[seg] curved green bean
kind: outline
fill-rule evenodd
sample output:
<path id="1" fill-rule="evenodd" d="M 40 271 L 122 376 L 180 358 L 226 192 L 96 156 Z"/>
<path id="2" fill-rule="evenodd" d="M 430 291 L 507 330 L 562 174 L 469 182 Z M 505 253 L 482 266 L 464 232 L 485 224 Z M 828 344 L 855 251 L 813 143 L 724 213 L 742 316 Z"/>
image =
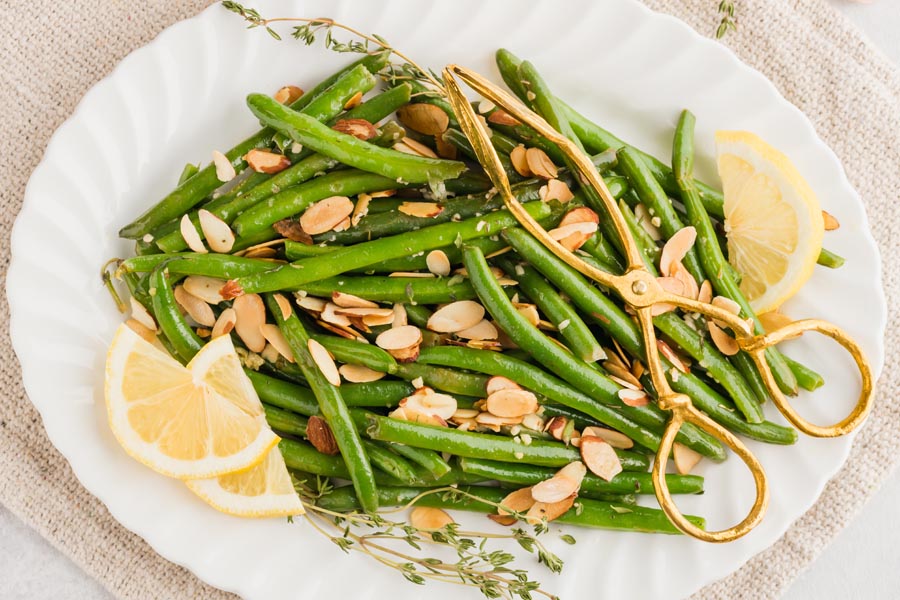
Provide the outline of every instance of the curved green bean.
<path id="1" fill-rule="evenodd" d="M 177 353 L 177 357 L 184 363 L 188 363 L 202 347 L 203 343 L 187 323 L 181 313 L 174 297 L 173 289 L 166 264 L 162 263 L 151 272 L 149 284 L 151 291 L 153 313 L 161 330 Z"/>
<path id="2" fill-rule="evenodd" d="M 407 485 L 415 483 L 418 479 L 418 475 L 409 462 L 399 455 L 384 447 L 378 443 L 367 440 L 362 440 L 362 444 L 372 465 Z"/>

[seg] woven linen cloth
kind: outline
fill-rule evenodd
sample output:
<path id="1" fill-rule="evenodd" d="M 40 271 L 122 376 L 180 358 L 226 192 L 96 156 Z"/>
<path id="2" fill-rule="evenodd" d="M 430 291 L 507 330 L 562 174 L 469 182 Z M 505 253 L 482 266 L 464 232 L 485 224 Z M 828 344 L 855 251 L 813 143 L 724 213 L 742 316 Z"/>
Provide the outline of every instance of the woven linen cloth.
<path id="1" fill-rule="evenodd" d="M 767 75 L 784 95 L 810 117 L 820 136 L 837 154 L 864 201 L 882 254 L 890 324 L 900 321 L 900 148 L 900 75 L 847 21 L 821 0 L 742 0 L 739 4 L 741 29 L 724 40 L 742 59 Z M 131 51 L 151 41 L 162 29 L 207 7 L 209 0 L 153 0 L 148 2 L 5 0 L 0 16 L 0 45 L 3 110 L 0 120 L 0 256 L 4 281 L 9 262 L 10 228 L 22 202 L 26 181 L 41 157 L 51 134 L 68 117 L 83 94 Z M 5 357 L 0 369 L 4 393 L 0 399 L 0 502 L 39 532 L 118 597 L 130 599 L 161 598 L 221 599 L 234 597 L 202 583 L 188 571 L 159 557 L 144 541 L 118 524 L 99 501 L 81 487 L 68 465 L 47 439 L 39 416 L 25 395 L 9 337 L 7 299 L 0 293 L 0 346 Z M 778 596 L 855 514 L 900 461 L 896 448 L 900 442 L 900 327 L 886 330 L 886 368 L 879 382 L 878 402 L 866 426 L 856 438 L 847 464 L 829 484 L 816 504 L 775 544 L 728 577 L 698 592 L 695 598 L 768 598 Z M 645 0 L 651 8 L 680 17 L 704 35 L 716 28 L 715 2 L 708 0 Z"/>

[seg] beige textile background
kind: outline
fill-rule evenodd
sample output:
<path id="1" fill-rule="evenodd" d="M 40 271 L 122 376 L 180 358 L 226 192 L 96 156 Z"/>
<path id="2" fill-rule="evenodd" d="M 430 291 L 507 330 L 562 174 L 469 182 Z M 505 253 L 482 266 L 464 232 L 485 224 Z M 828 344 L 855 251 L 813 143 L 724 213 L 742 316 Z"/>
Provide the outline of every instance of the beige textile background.
<path id="1" fill-rule="evenodd" d="M 738 0 L 742 29 L 725 40 L 741 58 L 767 75 L 784 95 L 811 118 L 818 132 L 836 152 L 867 207 L 884 262 L 884 280 L 890 311 L 885 372 L 879 384 L 879 402 L 865 429 L 857 437 L 848 463 L 826 488 L 820 500 L 778 542 L 729 577 L 700 591 L 695 598 L 775 598 L 810 563 L 879 486 L 900 458 L 896 450 L 900 437 L 900 342 L 897 325 L 900 313 L 900 74 L 841 17 L 820 0 Z M 52 132 L 66 119 L 84 93 L 128 53 L 152 40 L 162 29 L 203 9 L 209 0 L 150 0 L 142 3 L 117 0 L 4 0 L 0 18 L 0 99 L 0 272 L 4 280 L 9 261 L 9 235 L 29 175 L 37 164 Z M 145 542 L 115 523 L 102 504 L 81 487 L 65 461 L 46 439 L 39 415 L 26 398 L 9 338 L 6 294 L 0 296 L 0 344 L 5 360 L 0 363 L 0 474 L 0 501 L 121 598 L 186 598 L 221 599 L 234 597 L 205 585 L 187 571 L 160 558 Z M 652 8 L 678 16 L 703 33 L 713 32 L 716 24 L 714 0 L 644 0 Z"/>

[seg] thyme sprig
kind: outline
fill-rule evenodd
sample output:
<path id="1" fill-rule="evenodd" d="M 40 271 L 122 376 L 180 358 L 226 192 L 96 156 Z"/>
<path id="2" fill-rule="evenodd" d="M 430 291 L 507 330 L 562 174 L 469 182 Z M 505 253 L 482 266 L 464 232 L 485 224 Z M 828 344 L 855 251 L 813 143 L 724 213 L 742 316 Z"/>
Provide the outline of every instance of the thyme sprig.
<path id="1" fill-rule="evenodd" d="M 718 6 L 718 12 L 721 16 L 721 20 L 716 32 L 716 38 L 719 39 L 723 38 L 729 30 L 737 30 L 737 24 L 735 18 L 735 3 L 731 0 L 721 0 Z"/>

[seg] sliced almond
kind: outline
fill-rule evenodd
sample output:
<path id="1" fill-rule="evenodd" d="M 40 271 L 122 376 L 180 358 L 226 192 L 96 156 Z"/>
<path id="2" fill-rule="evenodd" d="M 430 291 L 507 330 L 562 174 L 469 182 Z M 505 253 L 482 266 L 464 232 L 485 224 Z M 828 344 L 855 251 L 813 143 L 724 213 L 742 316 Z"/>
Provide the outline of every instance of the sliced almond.
<path id="1" fill-rule="evenodd" d="M 344 315 L 344 316 L 361 318 L 366 317 L 372 317 L 384 320 L 389 323 L 393 320 L 394 314 L 392 308 L 379 307 L 375 308 L 343 308 L 339 307 L 334 309 L 335 314 Z"/>
<path id="2" fill-rule="evenodd" d="M 301 226 L 308 235 L 315 235 L 327 232 L 331 230 L 352 214 L 354 206 L 350 199 L 344 196 L 331 196 L 315 203 L 302 214 L 299 220 Z"/>
<path id="3" fill-rule="evenodd" d="M 335 311 L 339 308 L 333 303 L 329 302 L 325 306 L 320 315 L 321 319 L 326 322 L 343 327 L 348 327 L 351 325 L 348 317 Z"/>
<path id="4" fill-rule="evenodd" d="M 390 324 L 394 328 L 404 326 L 408 324 L 408 319 L 407 312 L 403 304 L 395 303 L 392 308 L 393 314 L 393 318 Z"/>
<path id="5" fill-rule="evenodd" d="M 303 296 L 301 297 L 296 297 L 296 301 L 299 307 L 312 312 L 321 313 L 329 302 L 323 299 L 311 296 Z"/>
<path id="6" fill-rule="evenodd" d="M 273 297 L 279 309 L 282 319 L 287 320 L 293 313 L 293 309 L 289 300 L 283 294 L 277 293 Z"/>
<path id="7" fill-rule="evenodd" d="M 197 253 L 204 254 L 208 252 L 198 232 L 188 214 L 182 216 L 180 223 L 180 232 L 185 242 L 192 251 Z"/>
<path id="8" fill-rule="evenodd" d="M 563 203 L 567 202 L 573 199 L 574 195 L 570 188 L 564 181 L 557 179 L 549 179 L 546 184 L 539 188 L 539 196 L 542 202 L 557 201 Z"/>
<path id="9" fill-rule="evenodd" d="M 443 134 L 438 134 L 434 136 L 436 154 L 442 158 L 445 158 L 451 160 L 456 160 L 458 156 L 458 150 L 456 146 L 444 139 Z"/>
<path id="10" fill-rule="evenodd" d="M 402 124 L 417 132 L 427 135 L 438 135 L 446 131 L 449 125 L 449 117 L 446 112 L 437 106 L 426 103 L 417 103 L 413 104 L 409 104 L 398 109 L 397 116 Z"/>
<path id="11" fill-rule="evenodd" d="M 430 251 L 426 257 L 426 265 L 429 271 L 434 274 L 440 276 L 449 276 L 451 271 L 451 265 L 449 259 L 444 251 L 437 249 L 439 250 Z"/>
<path id="12" fill-rule="evenodd" d="M 525 155 L 528 167 L 532 174 L 543 179 L 556 179 L 559 170 L 546 153 L 542 150 L 538 148 L 527 148 Z"/>
<path id="13" fill-rule="evenodd" d="M 398 211 L 407 215 L 420 218 L 432 218 L 440 215 L 443 211 L 443 207 L 437 203 L 429 202 L 417 202 L 405 201 L 398 207 Z"/>
<path id="14" fill-rule="evenodd" d="M 500 505 L 497 510 L 499 515 L 508 516 L 514 516 L 514 513 L 524 513 L 534 505 L 536 501 L 533 496 L 531 487 L 525 487 L 514 491 L 509 494 L 500 501 Z"/>
<path id="15" fill-rule="evenodd" d="M 560 244 L 571 252 L 573 252 L 582 246 L 587 240 L 591 238 L 598 228 L 597 223 L 588 222 L 584 223 L 575 223 L 552 229 L 548 232 L 550 236 L 557 240 Z"/>
<path id="16" fill-rule="evenodd" d="M 343 308 L 380 308 L 380 306 L 376 303 L 351 294 L 336 291 L 332 293 L 332 302 L 337 306 Z"/>
<path id="17" fill-rule="evenodd" d="M 538 327 L 541 323 L 540 316 L 536 305 L 528 303 L 513 303 L 518 313 L 525 317 L 532 326 Z"/>
<path id="18" fill-rule="evenodd" d="M 713 292 L 711 282 L 708 280 L 704 280 L 702 284 L 700 285 L 697 300 L 704 303 L 710 303 L 713 296 Z"/>
<path id="19" fill-rule="evenodd" d="M 358 225 L 362 218 L 368 214 L 368 209 L 372 196 L 368 194 L 362 193 L 357 196 L 357 201 L 350 218 L 352 227 Z"/>
<path id="20" fill-rule="evenodd" d="M 456 413 L 458 405 L 456 399 L 452 396 L 446 394 L 436 393 L 431 393 L 417 396 L 419 404 L 425 412 L 439 417 L 445 420 L 449 419 Z"/>
<path id="21" fill-rule="evenodd" d="M 619 473 L 622 472 L 622 465 L 613 447 L 602 438 L 590 435 L 581 435 L 580 452 L 585 464 L 590 471 L 608 482 Z"/>
<path id="22" fill-rule="evenodd" d="M 257 294 L 244 294 L 234 299 L 232 307 L 235 312 L 235 330 L 237 334 L 251 352 L 260 352 L 265 348 L 266 340 L 259 328 L 265 323 L 265 307 L 261 297 Z"/>
<path id="23" fill-rule="evenodd" d="M 274 248 L 268 247 L 248 248 L 243 255 L 248 258 L 255 258 L 267 260 L 273 259 L 277 256 L 277 252 Z"/>
<path id="24" fill-rule="evenodd" d="M 464 339 L 480 341 L 487 340 L 497 340 L 499 332 L 495 325 L 486 319 L 482 319 L 479 323 L 469 328 L 456 332 L 457 337 Z"/>
<path id="25" fill-rule="evenodd" d="M 601 438 L 614 448 L 627 449 L 632 448 L 634 444 L 633 440 L 620 432 L 605 428 L 593 426 L 583 428 L 582 436 L 592 436 Z"/>
<path id="26" fill-rule="evenodd" d="M 523 389 L 517 383 L 510 379 L 502 376 L 493 376 L 486 382 L 486 393 L 489 395 L 500 390 L 509 389 L 518 390 Z"/>
<path id="27" fill-rule="evenodd" d="M 281 88 L 272 96 L 278 102 L 285 105 L 290 105 L 302 96 L 304 92 L 301 88 L 293 85 L 289 85 Z"/>
<path id="28" fill-rule="evenodd" d="M 443 510 L 437 508 L 420 506 L 412 509 L 410 515 L 409 521 L 411 525 L 417 529 L 424 531 L 437 531 L 455 522 L 451 516 Z"/>
<path id="29" fill-rule="evenodd" d="M 822 215 L 824 223 L 824 227 L 825 231 L 830 231 L 837 230 L 840 226 L 839 221 L 832 215 L 826 211 L 822 210 Z"/>
<path id="30" fill-rule="evenodd" d="M 532 525 L 536 525 L 544 521 L 550 522 L 560 517 L 573 507 L 575 499 L 575 494 L 558 502 L 549 504 L 540 502 L 536 502 L 526 513 L 526 522 Z"/>
<path id="31" fill-rule="evenodd" d="M 535 501 L 551 504 L 568 498 L 578 492 L 586 472 L 585 464 L 576 461 L 565 466 L 552 477 L 534 485 L 531 489 L 531 494 Z"/>
<path id="32" fill-rule="evenodd" d="M 470 300 L 462 300 L 445 305 L 432 314 L 427 323 L 427 329 L 440 333 L 453 333 L 465 330 L 478 324 L 483 318 L 485 314 L 485 308 L 478 303 Z"/>
<path id="33" fill-rule="evenodd" d="M 362 101 L 363 95 L 362 91 L 358 91 L 345 103 L 344 108 L 345 110 L 349 110 L 354 108 L 360 105 Z"/>
<path id="34" fill-rule="evenodd" d="M 243 158 L 253 170 L 259 173 L 274 174 L 284 170 L 292 164 L 286 155 L 256 148 L 249 151 Z"/>
<path id="35" fill-rule="evenodd" d="M 319 370 L 325 377 L 328 382 L 335 386 L 340 386 L 341 382 L 339 372 L 333 358 L 328 350 L 320 343 L 314 339 L 309 339 L 307 346 L 312 358 Z"/>
<path id="36" fill-rule="evenodd" d="M 524 177 L 531 177 L 533 174 L 528 165 L 525 146 L 520 144 L 513 149 L 510 154 L 510 159 L 514 169 L 515 169 L 518 174 Z"/>
<path id="37" fill-rule="evenodd" d="M 533 431 L 539 432 L 543 431 L 545 426 L 545 422 L 543 418 L 536 414 L 530 414 L 523 417 L 522 426 Z"/>
<path id="38" fill-rule="evenodd" d="M 208 303 L 214 305 L 223 301 L 219 291 L 226 282 L 225 280 L 210 277 L 194 275 L 185 278 L 182 283 L 186 291 Z"/>
<path id="39" fill-rule="evenodd" d="M 408 154 L 428 158 L 438 158 L 437 154 L 429 147 L 409 137 L 405 137 L 401 140 L 393 145 L 394 150 Z"/>
<path id="40" fill-rule="evenodd" d="M 211 327 L 215 324 L 216 318 L 209 304 L 186 291 L 182 285 L 179 285 L 174 288 L 174 297 L 176 301 L 197 324 L 207 327 Z"/>
<path id="41" fill-rule="evenodd" d="M 289 345 L 282 332 L 276 325 L 267 323 L 260 326 L 260 331 L 269 344 L 283 357 L 290 363 L 294 363 L 295 361 L 293 354 Z"/>
<path id="42" fill-rule="evenodd" d="M 218 151 L 213 151 L 212 155 L 216 173 L 217 179 L 222 182 L 227 182 L 232 180 L 236 175 L 236 171 L 230 160 L 222 153 Z"/>
<path id="43" fill-rule="evenodd" d="M 711 304 L 717 307 L 727 311 L 734 315 L 739 315 L 741 311 L 740 305 L 735 301 L 724 296 L 716 296 L 711 300 Z"/>
<path id="44" fill-rule="evenodd" d="M 340 375 L 347 381 L 353 383 L 365 383 L 379 380 L 385 376 L 385 373 L 380 372 L 361 365 L 349 364 L 344 364 L 339 369 Z"/>
<path id="45" fill-rule="evenodd" d="M 697 299 L 699 295 L 699 287 L 693 276 L 681 262 L 673 263 L 671 276 L 681 281 L 684 287 L 683 296 L 692 299 Z"/>
<path id="46" fill-rule="evenodd" d="M 309 417 L 307 428 L 307 437 L 312 445 L 320 452 L 327 455 L 337 455 L 340 451 L 332 431 L 325 419 L 317 415 Z"/>
<path id="47" fill-rule="evenodd" d="M 499 427 L 510 425 L 516 425 L 522 422 L 522 417 L 502 417 L 486 412 L 481 412 L 475 419 L 478 424 L 495 427 L 495 431 L 499 431 Z"/>
<path id="48" fill-rule="evenodd" d="M 609 361 L 605 361 L 602 366 L 609 372 L 612 378 L 619 380 L 619 383 L 625 387 L 636 390 L 641 390 L 642 386 L 640 382 L 629 370 Z"/>
<path id="49" fill-rule="evenodd" d="M 544 430 L 552 436 L 555 440 L 563 440 L 563 434 L 569 424 L 569 422 L 567 418 L 563 416 L 554 416 L 547 423 Z"/>
<path id="50" fill-rule="evenodd" d="M 368 343 L 367 339 L 362 337 L 354 330 L 351 327 L 334 325 L 321 320 L 317 320 L 316 323 L 321 327 L 341 337 L 348 339 L 353 339 L 364 343 Z"/>
<path id="51" fill-rule="evenodd" d="M 353 118 L 355 119 L 342 119 L 337 121 L 332 127 L 333 130 L 349 135 L 361 140 L 366 141 L 376 137 L 377 131 L 374 125 L 365 119 Z"/>
<path id="52" fill-rule="evenodd" d="M 477 112 L 482 115 L 489 113 L 496 108 L 495 104 L 489 100 L 485 99 L 477 101 L 476 108 Z"/>
<path id="53" fill-rule="evenodd" d="M 237 320 L 236 311 L 232 308 L 227 308 L 220 313 L 211 331 L 211 337 L 214 339 L 230 333 L 234 328 Z"/>
<path id="54" fill-rule="evenodd" d="M 128 318 L 125 323 L 131 330 L 138 334 L 141 338 L 150 343 L 158 344 L 157 335 L 154 330 L 149 329 L 141 322 L 133 318 Z"/>
<path id="55" fill-rule="evenodd" d="M 214 252 L 225 253 L 229 253 L 234 245 L 235 239 L 234 233 L 228 225 L 220 218 L 209 211 L 204 209 L 199 209 L 198 214 L 201 229 L 209 246 Z"/>
<path id="56" fill-rule="evenodd" d="M 639 407 L 649 405 L 649 396 L 643 391 L 632 390 L 627 388 L 623 388 L 618 391 L 617 394 L 620 399 L 626 406 Z"/>
<path id="57" fill-rule="evenodd" d="M 396 419 L 429 425 L 444 427 L 448 426 L 445 420 L 437 416 L 409 408 L 403 407 L 399 407 L 391 412 L 389 416 Z"/>
<path id="58" fill-rule="evenodd" d="M 648 234 L 655 241 L 662 239 L 662 235 L 658 227 L 653 224 L 653 218 L 649 213 L 645 205 L 639 202 L 634 208 L 635 217 L 639 224 Z M 662 271 L 663 275 L 668 275 L 668 272 Z"/>
<path id="59" fill-rule="evenodd" d="M 396 271 L 398 272 L 393 272 L 388 275 L 390 277 L 413 278 L 433 278 L 437 277 L 432 273 Z"/>
<path id="60" fill-rule="evenodd" d="M 377 346 L 387 351 L 396 359 L 402 361 L 409 361 L 414 360 L 418 355 L 419 347 L 422 341 L 422 332 L 415 326 L 406 325 L 400 327 L 388 329 L 377 336 L 375 342 Z"/>
<path id="61" fill-rule="evenodd" d="M 155 332 L 158 330 L 157 324 L 146 307 L 133 297 L 130 297 L 131 314 L 131 318 L 136 321 L 149 330 Z"/>
<path id="62" fill-rule="evenodd" d="M 660 354 L 670 361 L 676 369 L 686 374 L 690 372 L 689 364 L 664 341 L 660 339 L 657 339 L 657 346 Z"/>
<path id="63" fill-rule="evenodd" d="M 765 331 L 770 332 L 788 325 L 794 321 L 791 318 L 781 312 L 775 311 L 760 314 L 758 317 Z"/>
<path id="64" fill-rule="evenodd" d="M 270 344 L 266 344 L 265 348 L 259 354 L 266 362 L 274 364 L 279 360 L 281 356 L 277 350 Z"/>
<path id="65" fill-rule="evenodd" d="M 692 226 L 687 226 L 676 232 L 664 245 L 660 255 L 660 272 L 665 276 L 673 276 L 673 264 L 682 262 L 685 256 L 694 245 L 697 235 L 696 229 Z"/>
<path id="66" fill-rule="evenodd" d="M 684 475 L 689 474 L 696 465 L 697 465 L 703 456 L 692 449 L 679 443 L 673 444 L 673 456 L 676 470 L 679 474 Z"/>
<path id="67" fill-rule="evenodd" d="M 727 356 L 732 356 L 738 353 L 740 349 L 739 343 L 714 322 L 711 320 L 707 322 L 707 326 L 711 339 L 718 350 Z"/>
<path id="68" fill-rule="evenodd" d="M 494 124 L 508 126 L 515 126 L 520 125 L 520 122 L 505 111 L 501 109 L 496 109 L 487 116 L 487 121 Z"/>
<path id="69" fill-rule="evenodd" d="M 519 389 L 501 389 L 488 396 L 486 400 L 486 407 L 487 411 L 496 416 L 513 418 L 522 417 L 527 414 L 535 413 L 539 408 L 537 399 L 534 393 L 527 390 Z"/>

